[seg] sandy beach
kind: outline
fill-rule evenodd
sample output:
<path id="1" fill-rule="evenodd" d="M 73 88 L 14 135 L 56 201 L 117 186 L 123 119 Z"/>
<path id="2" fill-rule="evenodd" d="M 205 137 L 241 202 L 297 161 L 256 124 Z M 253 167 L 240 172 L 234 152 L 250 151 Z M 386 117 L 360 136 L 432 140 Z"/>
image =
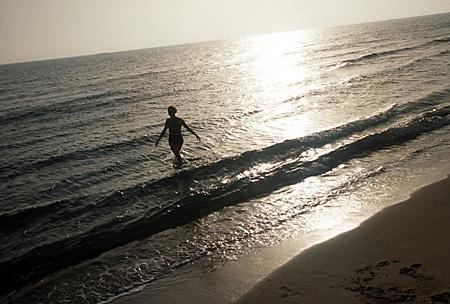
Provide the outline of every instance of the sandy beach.
<path id="1" fill-rule="evenodd" d="M 251 289 L 247 294 L 238 300 L 239 304 L 286 303 L 450 303 L 450 240 L 450 177 L 445 180 L 426 186 L 412 195 L 410 199 L 384 209 L 364 222 L 357 228 L 308 249 L 277 269 Z"/>

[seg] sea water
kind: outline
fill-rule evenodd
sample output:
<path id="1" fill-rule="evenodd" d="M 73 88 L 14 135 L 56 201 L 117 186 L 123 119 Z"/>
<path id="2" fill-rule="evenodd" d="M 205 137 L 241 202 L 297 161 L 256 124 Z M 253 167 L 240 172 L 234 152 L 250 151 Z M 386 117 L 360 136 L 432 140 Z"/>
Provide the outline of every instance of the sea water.
<path id="1" fill-rule="evenodd" d="M 187 265 L 206 262 L 213 266 L 294 237 L 299 238 L 313 230 L 337 227 L 340 222 L 359 214 L 367 215 L 406 196 L 416 187 L 443 177 L 450 172 L 450 14 L 437 15 L 348 26 L 260 35 L 237 40 L 220 41 L 0 66 L 0 292 L 5 303 L 98 303 L 180 272 Z M 156 149 L 154 145 L 163 127 L 169 104 L 177 107 L 178 113 L 201 137 L 201 143 L 186 131 L 182 154 L 186 164 L 180 169 L 172 168 L 173 159 L 165 137 Z"/>

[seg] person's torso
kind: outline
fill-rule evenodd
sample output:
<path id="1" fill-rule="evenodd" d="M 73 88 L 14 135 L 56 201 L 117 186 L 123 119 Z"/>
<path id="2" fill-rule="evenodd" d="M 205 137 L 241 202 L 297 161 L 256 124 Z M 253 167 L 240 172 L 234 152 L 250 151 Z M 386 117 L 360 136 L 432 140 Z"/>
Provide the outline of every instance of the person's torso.
<path id="1" fill-rule="evenodd" d="M 168 119 L 169 136 L 171 137 L 176 136 L 181 136 L 181 128 L 183 124 L 183 120 L 177 117 L 172 117 Z"/>

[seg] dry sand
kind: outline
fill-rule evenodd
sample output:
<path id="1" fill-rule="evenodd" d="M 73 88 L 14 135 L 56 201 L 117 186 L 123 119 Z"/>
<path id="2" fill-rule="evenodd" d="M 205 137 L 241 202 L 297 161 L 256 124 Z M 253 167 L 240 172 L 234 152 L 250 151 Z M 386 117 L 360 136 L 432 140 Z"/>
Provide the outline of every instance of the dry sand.
<path id="1" fill-rule="evenodd" d="M 339 303 L 450 303 L 450 176 L 445 180 L 425 187 L 413 194 L 410 199 L 384 209 L 364 222 L 357 228 L 306 250 L 273 272 L 262 280 L 236 303 L 243 304 L 286 303 Z"/>

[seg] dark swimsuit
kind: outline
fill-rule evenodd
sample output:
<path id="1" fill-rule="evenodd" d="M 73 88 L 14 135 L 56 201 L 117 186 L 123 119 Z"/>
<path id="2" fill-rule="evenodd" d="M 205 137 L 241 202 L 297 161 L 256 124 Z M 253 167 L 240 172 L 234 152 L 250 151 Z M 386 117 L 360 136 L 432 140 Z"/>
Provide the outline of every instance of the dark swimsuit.
<path id="1" fill-rule="evenodd" d="M 182 146 L 184 141 L 182 136 L 180 135 L 182 134 L 170 135 L 169 133 L 169 144 L 172 149 L 180 150 Z"/>
<path id="2" fill-rule="evenodd" d="M 172 150 L 180 150 L 183 144 L 183 138 L 181 134 L 181 127 L 183 124 L 183 120 L 179 118 L 175 117 L 168 119 L 169 124 L 169 144 Z"/>

